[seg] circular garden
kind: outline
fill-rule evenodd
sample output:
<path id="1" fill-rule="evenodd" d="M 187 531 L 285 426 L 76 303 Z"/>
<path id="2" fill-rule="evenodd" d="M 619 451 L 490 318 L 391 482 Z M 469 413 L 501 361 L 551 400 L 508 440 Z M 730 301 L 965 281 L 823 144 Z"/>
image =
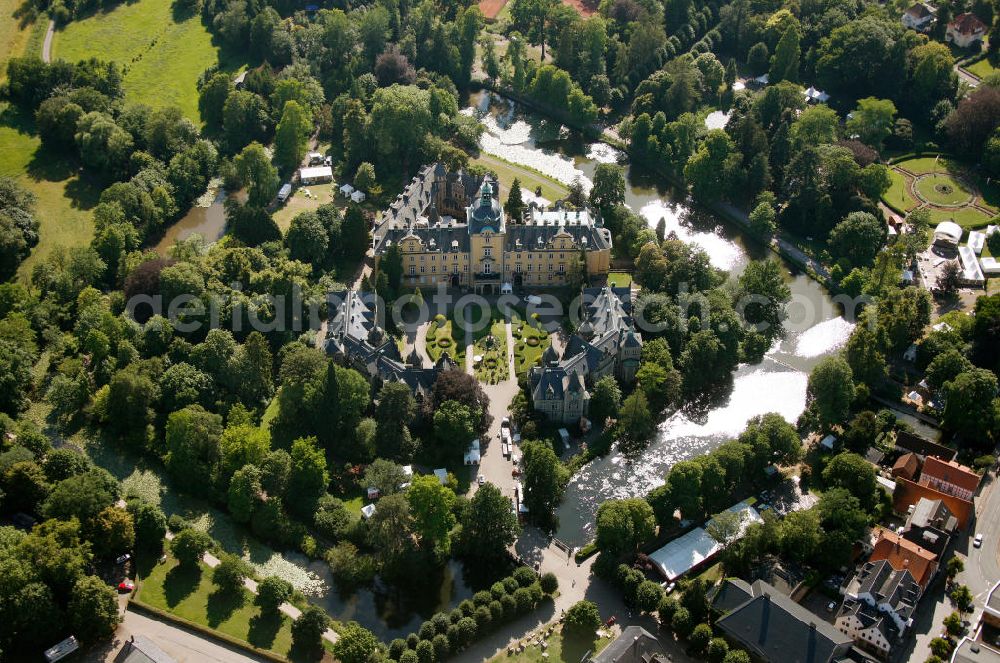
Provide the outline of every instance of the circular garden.
<path id="1" fill-rule="evenodd" d="M 932 205 L 951 207 L 959 207 L 967 205 L 973 201 L 974 194 L 961 180 L 946 173 L 933 173 L 917 177 L 914 182 L 914 189 L 917 195 L 923 202 Z"/>
<path id="2" fill-rule="evenodd" d="M 905 159 L 892 164 L 889 172 L 891 184 L 881 199 L 883 203 L 902 216 L 919 208 L 927 209 L 933 225 L 950 219 L 966 229 L 984 228 L 998 212 L 1000 188 L 984 180 L 966 165 L 943 156 L 924 156 Z"/>

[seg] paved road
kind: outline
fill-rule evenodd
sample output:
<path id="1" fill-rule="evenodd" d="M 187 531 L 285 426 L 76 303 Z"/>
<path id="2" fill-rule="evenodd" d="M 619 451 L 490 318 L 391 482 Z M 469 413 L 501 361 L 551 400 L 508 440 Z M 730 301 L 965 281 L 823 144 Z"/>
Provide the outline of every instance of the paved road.
<path id="1" fill-rule="evenodd" d="M 981 80 L 970 72 L 955 64 L 954 69 L 960 80 L 965 83 L 974 88 L 979 86 Z"/>
<path id="2" fill-rule="evenodd" d="M 958 534 L 944 557 L 946 561 L 952 553 L 964 559 L 965 569 L 956 579 L 958 583 L 967 585 L 974 597 L 973 615 L 965 617 L 974 625 L 978 622 L 987 593 L 1000 578 L 1000 497 L 997 476 L 992 473 L 986 475 L 978 496 L 975 500 L 977 519 L 975 525 L 968 532 Z M 892 659 L 893 663 L 905 661 L 924 661 L 931 655 L 929 644 L 931 640 L 941 634 L 943 621 L 954 609 L 946 594 L 943 570 L 929 588 L 921 601 L 914 618 L 913 637 L 908 639 L 906 644 Z M 972 539 L 977 531 L 985 536 L 983 546 L 977 549 L 972 546 Z"/>
<path id="3" fill-rule="evenodd" d="M 88 663 L 111 663 L 125 642 L 133 635 L 142 635 L 150 639 L 166 653 L 181 663 L 197 663 L 207 661 L 226 663 L 253 663 L 266 662 L 266 659 L 252 655 L 245 651 L 219 641 L 209 639 L 198 633 L 161 619 L 128 609 L 124 614 L 124 620 L 117 630 L 112 641 L 98 649 L 85 652 L 79 659 Z"/>

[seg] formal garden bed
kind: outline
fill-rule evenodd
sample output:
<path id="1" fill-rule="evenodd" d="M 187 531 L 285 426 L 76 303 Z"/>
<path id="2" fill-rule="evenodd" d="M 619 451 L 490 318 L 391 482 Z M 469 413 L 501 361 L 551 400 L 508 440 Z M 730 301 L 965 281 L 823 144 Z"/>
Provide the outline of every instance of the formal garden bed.
<path id="1" fill-rule="evenodd" d="M 546 331 L 540 328 L 537 320 L 526 321 L 517 319 L 512 325 L 512 332 L 514 344 L 514 358 L 515 374 L 520 375 L 527 372 L 530 368 L 538 363 L 542 355 L 551 344 L 550 336 Z"/>
<path id="2" fill-rule="evenodd" d="M 427 353 L 432 361 L 437 362 L 443 353 L 447 352 L 449 356 L 461 365 L 465 359 L 465 345 L 464 334 L 452 320 L 442 315 L 438 315 L 428 325 L 425 338 Z"/>
<path id="3" fill-rule="evenodd" d="M 885 204 L 897 212 L 904 215 L 917 208 L 924 208 L 928 210 L 934 223 L 951 219 L 966 229 L 983 228 L 998 211 L 998 191 L 996 185 L 982 178 L 961 163 L 941 155 L 904 158 L 892 164 L 890 172 L 891 185 L 882 199 Z"/>
<path id="4" fill-rule="evenodd" d="M 496 384 L 509 378 L 509 366 L 506 339 L 506 328 L 504 320 L 494 321 L 489 327 L 487 333 L 481 336 L 475 341 L 474 350 L 476 357 L 481 357 L 480 361 L 476 362 L 475 369 L 476 378 L 489 384 Z"/>

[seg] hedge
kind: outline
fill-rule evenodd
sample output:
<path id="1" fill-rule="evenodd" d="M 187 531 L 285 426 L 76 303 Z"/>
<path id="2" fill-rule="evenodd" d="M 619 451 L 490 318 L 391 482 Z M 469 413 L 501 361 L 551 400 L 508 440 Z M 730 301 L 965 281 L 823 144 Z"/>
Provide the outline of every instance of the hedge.
<path id="1" fill-rule="evenodd" d="M 494 628 L 513 620 L 536 608 L 546 594 L 541 587 L 539 575 L 529 567 L 519 567 L 511 575 L 493 584 L 490 589 L 477 591 L 472 600 L 464 600 L 454 609 L 449 612 L 439 612 L 420 625 L 419 633 L 410 633 L 405 640 L 397 639 L 389 643 L 390 660 L 402 661 L 404 656 L 409 659 L 407 652 L 428 651 L 428 646 L 432 646 L 437 661 L 442 661 L 448 656 L 456 654 Z M 442 655 L 446 648 L 447 644 L 447 655 Z"/>

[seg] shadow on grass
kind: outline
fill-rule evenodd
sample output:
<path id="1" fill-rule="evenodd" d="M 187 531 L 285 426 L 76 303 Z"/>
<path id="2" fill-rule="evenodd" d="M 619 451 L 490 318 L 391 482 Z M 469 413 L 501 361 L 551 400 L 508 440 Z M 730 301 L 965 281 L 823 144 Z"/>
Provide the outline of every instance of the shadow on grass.
<path id="1" fill-rule="evenodd" d="M 249 629 L 247 635 L 248 642 L 258 648 L 267 649 L 271 648 L 282 625 L 283 618 L 281 612 L 276 612 L 272 614 L 258 614 L 251 618 L 249 622 Z"/>
<path id="2" fill-rule="evenodd" d="M 596 640 L 595 635 L 593 631 L 582 635 L 572 632 L 568 634 L 564 630 L 562 641 L 562 646 L 560 660 L 566 663 L 576 663 L 584 659 L 584 655 L 594 651 Z"/>
<path id="3" fill-rule="evenodd" d="M 305 646 L 300 643 L 293 643 L 288 653 L 289 659 L 296 663 L 312 663 L 322 659 L 325 651 L 320 642 L 317 646 Z"/>
<path id="4" fill-rule="evenodd" d="M 168 572 L 164 579 L 164 596 L 168 606 L 172 608 L 194 592 L 201 580 L 202 572 L 200 567 L 188 567 L 181 565 L 177 565 Z"/>
<path id="5" fill-rule="evenodd" d="M 138 550 L 133 560 L 134 567 L 139 578 L 145 578 L 149 576 L 157 564 L 159 557 L 162 553 L 141 551 Z"/>
<path id="6" fill-rule="evenodd" d="M 217 589 L 208 596 L 206 607 L 207 623 L 214 628 L 231 617 L 236 610 L 244 606 L 247 599 L 245 591 L 241 589 L 237 591 Z"/>

